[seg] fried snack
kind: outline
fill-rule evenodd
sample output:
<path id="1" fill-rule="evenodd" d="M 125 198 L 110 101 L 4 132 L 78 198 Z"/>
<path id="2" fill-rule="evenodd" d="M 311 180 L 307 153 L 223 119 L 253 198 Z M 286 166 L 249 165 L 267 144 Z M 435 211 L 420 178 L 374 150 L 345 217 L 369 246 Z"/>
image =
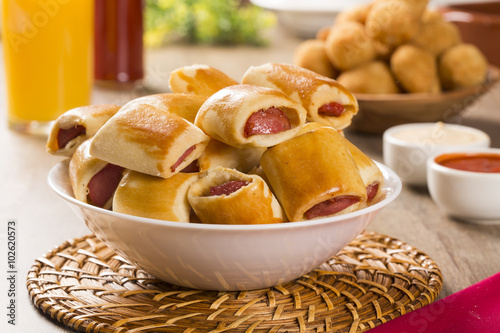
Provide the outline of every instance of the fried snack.
<path id="1" fill-rule="evenodd" d="M 253 147 L 242 149 L 236 148 L 214 139 L 211 139 L 200 157 L 198 158 L 197 163 L 199 171 L 205 171 L 216 166 L 220 166 L 237 170 L 245 173 L 259 164 L 260 159 L 266 148 Z"/>
<path id="2" fill-rule="evenodd" d="M 188 192 L 188 200 L 199 219 L 204 223 L 213 224 L 267 224 L 284 222 L 283 213 L 280 205 L 263 179 L 256 175 L 248 175 L 231 169 L 219 167 L 208 170 L 200 174 L 200 178 L 192 184 Z"/>
<path id="3" fill-rule="evenodd" d="M 413 45 L 403 45 L 398 48 L 391 57 L 391 69 L 396 79 L 400 84 L 404 90 L 410 93 L 431 93 L 436 94 L 441 91 L 436 62 L 435 58 L 431 53 Z"/>
<path id="4" fill-rule="evenodd" d="M 284 209 L 290 221 L 299 221 L 343 214 L 357 210 L 367 199 L 366 190 L 356 164 L 345 143 L 345 139 L 336 131 L 325 127 L 316 129 L 286 141 L 266 150 L 261 159 L 261 164 L 276 196 Z"/>
<path id="5" fill-rule="evenodd" d="M 89 151 L 91 138 L 81 144 L 76 150 L 69 163 L 69 176 L 74 195 L 77 200 L 99 207 L 107 209 L 111 208 L 114 193 L 123 175 L 123 168 L 109 163 L 94 157 L 90 155 Z"/>
<path id="6" fill-rule="evenodd" d="M 435 19 L 423 24 L 420 31 L 412 41 L 411 43 L 431 53 L 436 57 L 440 55 L 446 50 L 455 45 L 461 43 L 460 33 L 457 26 L 453 23 L 442 20 Z"/>
<path id="7" fill-rule="evenodd" d="M 167 178 L 179 172 L 200 156 L 210 139 L 198 127 L 186 120 L 172 113 L 163 111 L 150 105 L 138 104 L 122 109 L 105 124 L 93 138 L 90 148 L 90 153 L 94 156 L 105 161 L 133 170 L 155 176 Z"/>
<path id="8" fill-rule="evenodd" d="M 325 42 L 320 40 L 306 40 L 297 46 L 295 50 L 294 57 L 294 64 L 301 67 L 311 70 L 317 73 L 325 76 L 331 78 L 336 78 L 337 73 L 334 67 L 326 54 Z"/>
<path id="9" fill-rule="evenodd" d="M 214 139 L 221 141 L 236 148 L 267 147 L 275 145 L 294 136 L 305 122 L 307 112 L 301 105 L 278 90 L 249 84 L 242 84 L 228 87 L 221 90 L 210 97 L 201 107 L 195 120 L 195 125 L 197 126 Z"/>
<path id="10" fill-rule="evenodd" d="M 173 113 L 193 123 L 197 113 L 202 104 L 205 102 L 208 96 L 190 94 L 174 93 L 164 93 L 160 94 L 150 95 L 135 99 L 125 104 L 124 109 L 128 108 L 132 108 L 136 105 L 144 104 L 145 105 L 149 105 L 168 112 Z"/>
<path id="11" fill-rule="evenodd" d="M 342 73 L 337 79 L 337 81 L 353 93 L 372 94 L 391 94 L 400 93 L 399 88 L 396 83 L 388 66 L 383 61 L 375 61 L 362 65 L 356 68 Z"/>
<path id="12" fill-rule="evenodd" d="M 377 54 L 372 39 L 368 37 L 362 24 L 357 22 L 344 22 L 335 25 L 331 30 L 325 44 L 327 55 L 334 67 L 342 71 L 348 70 L 366 62 L 373 60 Z"/>
<path id="13" fill-rule="evenodd" d="M 418 17 L 422 17 L 426 11 L 429 0 L 397 0 L 395 1 L 403 3 L 406 5 L 410 8 L 413 14 L 414 15 Z M 374 0 L 373 4 L 390 1 L 394 1 L 392 0 Z"/>
<path id="14" fill-rule="evenodd" d="M 95 134 L 121 107 L 113 104 L 106 104 L 104 105 L 95 105 L 79 107 L 67 111 L 57 118 L 51 129 L 46 146 L 47 150 L 50 154 L 71 157 L 80 144 Z"/>
<path id="15" fill-rule="evenodd" d="M 391 46 L 398 46 L 409 41 L 415 37 L 419 31 L 420 27 L 421 14 L 415 11 L 414 7 L 409 5 L 407 2 L 399 0 L 383 0 L 375 3 L 368 14 L 365 25 L 367 35 L 376 40 L 384 44 Z"/>
<path id="16" fill-rule="evenodd" d="M 440 58 L 439 63 L 439 71 L 443 86 L 446 89 L 457 89 L 466 87 L 470 87 L 478 85 L 486 80 L 488 68 L 488 63 L 486 58 L 480 50 L 475 45 L 469 44 L 459 44 L 445 51 Z"/>
<path id="17" fill-rule="evenodd" d="M 148 175 L 131 170 L 127 170 L 117 188 L 113 200 L 113 211 L 136 216 L 155 219 L 178 222 L 189 222 L 190 218 L 191 208 L 187 199 L 187 193 L 192 183 L 198 179 L 198 173 L 179 173 L 167 179 Z"/>
<path id="18" fill-rule="evenodd" d="M 366 18 L 371 8 L 372 3 L 366 3 L 368 4 L 363 4 L 352 7 L 337 14 L 335 18 L 335 24 L 339 24 L 345 22 L 357 22 L 365 25 Z"/>
<path id="19" fill-rule="evenodd" d="M 317 34 L 316 32 L 316 38 L 314 39 L 322 41 L 326 41 L 327 38 L 329 34 L 332 27 L 328 26 L 329 27 L 324 27 L 318 30 Z"/>
<path id="20" fill-rule="evenodd" d="M 339 130 L 345 128 L 350 125 L 352 118 L 358 111 L 358 104 L 356 99 L 352 93 L 336 81 L 300 67 L 286 64 L 274 63 L 268 63 L 263 65 L 250 67 L 243 76 L 242 82 L 273 88 L 280 90 L 288 96 L 301 104 L 307 111 L 307 120 L 324 123 L 333 127 Z"/>
<path id="21" fill-rule="evenodd" d="M 177 93 L 184 93 L 209 96 L 215 93 L 221 89 L 229 86 L 238 84 L 238 82 L 234 80 L 224 73 L 219 70 L 206 65 L 195 64 L 190 66 L 185 66 L 175 70 L 171 74 L 169 80 L 169 86 L 172 92 Z"/>

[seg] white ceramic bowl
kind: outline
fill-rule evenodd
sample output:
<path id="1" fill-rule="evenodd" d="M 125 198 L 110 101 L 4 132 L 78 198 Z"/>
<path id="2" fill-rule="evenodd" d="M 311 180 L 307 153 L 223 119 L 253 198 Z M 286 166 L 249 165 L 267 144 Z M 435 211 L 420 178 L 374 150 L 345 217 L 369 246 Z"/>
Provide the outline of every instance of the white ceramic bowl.
<path id="1" fill-rule="evenodd" d="M 90 230 L 111 248 L 128 259 L 139 267 L 158 278 L 176 285 L 205 290 L 245 290 L 266 288 L 290 281 L 314 269 L 339 251 L 365 229 L 374 218 L 378 211 L 394 200 L 399 195 L 402 185 L 397 175 L 388 168 L 379 164 L 385 182 L 382 190 L 385 194 L 385 199 L 365 209 L 340 216 L 309 221 L 262 225 L 214 225 L 172 222 L 137 217 L 114 212 L 95 207 L 76 200 L 73 196 L 68 176 L 68 166 L 65 161 L 53 166 L 48 176 L 48 184 L 59 196 L 63 198 L 86 224 Z"/>
<path id="2" fill-rule="evenodd" d="M 490 146 L 490 137 L 485 133 L 477 129 L 465 126 L 452 124 L 444 124 L 445 128 L 455 131 L 459 131 L 471 136 L 475 140 L 467 143 L 461 142 L 444 143 L 446 139 L 439 134 L 420 140 L 420 142 L 413 142 L 401 139 L 400 134 L 404 132 L 414 130 L 429 129 L 437 126 L 437 123 L 411 123 L 392 127 L 386 130 L 383 135 L 383 154 L 384 164 L 396 172 L 403 182 L 412 185 L 427 186 L 427 179 L 426 162 L 429 157 L 441 153 L 478 148 L 486 148 Z"/>
<path id="3" fill-rule="evenodd" d="M 293 34 L 301 38 L 314 38 L 317 32 L 322 28 L 332 26 L 338 13 L 354 6 L 370 2 L 370 0 L 357 0 L 343 1 L 321 0 L 311 0 L 307 1 L 301 0 L 249 0 L 253 4 L 266 9 L 275 12 L 281 25 L 282 25 Z"/>
<path id="4" fill-rule="evenodd" d="M 428 187 L 431 197 L 439 207 L 452 217 L 472 223 L 483 224 L 495 224 L 500 223 L 500 173 L 489 173 L 465 171 L 454 169 L 440 165 L 435 161 L 446 154 L 436 154 L 427 160 L 428 183 Z M 456 153 L 488 153 L 500 155 L 500 149 L 496 148 L 485 148 L 481 149 L 471 149 L 458 152 Z"/>

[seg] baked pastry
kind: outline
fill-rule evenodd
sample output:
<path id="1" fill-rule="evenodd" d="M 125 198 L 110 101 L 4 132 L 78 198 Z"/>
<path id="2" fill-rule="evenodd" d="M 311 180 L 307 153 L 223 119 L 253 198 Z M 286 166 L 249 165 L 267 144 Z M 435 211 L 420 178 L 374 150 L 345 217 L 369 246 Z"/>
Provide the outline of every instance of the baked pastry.
<path id="1" fill-rule="evenodd" d="M 69 176 L 74 195 L 77 200 L 96 206 L 107 209 L 111 208 L 114 193 L 122 177 L 124 168 L 109 163 L 89 155 L 90 139 L 81 144 L 76 150 L 69 162 Z"/>
<path id="2" fill-rule="evenodd" d="M 280 205 L 263 179 L 256 175 L 248 175 L 235 170 L 221 167 L 215 167 L 200 174 L 200 178 L 192 184 L 188 192 L 188 200 L 199 219 L 204 223 L 215 224 L 263 224 L 278 223 L 283 221 L 283 213 Z"/>
<path id="3" fill-rule="evenodd" d="M 261 165 L 271 185 L 273 191 L 290 221 L 299 221 L 343 214 L 357 210 L 363 205 L 367 198 L 366 190 L 356 164 L 345 143 L 345 139 L 335 130 L 324 127 L 305 133 L 266 150 L 261 159 Z"/>
<path id="4" fill-rule="evenodd" d="M 326 124 L 340 130 L 350 125 L 353 117 L 358 111 L 358 102 L 352 93 L 336 81 L 318 74 L 306 69 L 294 65 L 274 63 L 268 63 L 263 65 L 250 67 L 243 76 L 242 82 L 255 85 L 277 89 L 281 91 L 286 95 L 302 105 L 307 110 L 307 120 Z"/>
<path id="5" fill-rule="evenodd" d="M 179 172 L 200 156 L 210 139 L 198 128 L 188 121 L 172 113 L 163 111 L 150 105 L 138 104 L 127 108 L 123 108 L 102 127 L 92 140 L 90 149 L 90 153 L 95 157 L 126 168 L 151 175 L 167 178 Z"/>
<path id="6" fill-rule="evenodd" d="M 221 89 L 229 86 L 238 84 L 238 82 L 234 80 L 224 73 L 215 68 L 205 65 L 194 64 L 190 66 L 185 66 L 175 70 L 171 74 L 169 80 L 169 85 L 172 92 L 177 93 L 183 93 L 209 96 L 215 93 Z"/>
<path id="7" fill-rule="evenodd" d="M 79 145 L 86 140 L 94 135 L 121 107 L 113 104 L 104 104 L 102 105 L 94 105 L 75 108 L 67 111 L 57 118 L 51 129 L 46 146 L 48 152 L 54 155 L 58 155 L 62 156 L 71 157 Z"/>
<path id="8" fill-rule="evenodd" d="M 135 105 L 144 104 L 152 106 L 164 111 L 167 111 L 175 114 L 193 123 L 197 113 L 202 104 L 207 100 L 207 96 L 196 95 L 192 94 L 170 93 L 163 93 L 161 94 L 157 94 L 141 97 L 133 100 L 124 105 L 124 108 L 131 108 Z"/>
<path id="9" fill-rule="evenodd" d="M 380 197 L 384 194 L 380 190 L 383 184 L 383 176 L 380 170 L 374 161 L 365 154 L 357 147 L 344 137 L 344 133 L 337 131 L 344 139 L 344 143 L 348 149 L 355 162 L 358 169 L 367 193 L 367 200 L 360 208 L 369 205 L 374 202 L 377 202 L 379 197 Z M 336 130 L 325 125 L 314 122 L 311 122 L 304 125 L 298 135 L 313 131 L 319 128 L 326 128 L 330 130 Z"/>
<path id="10" fill-rule="evenodd" d="M 113 199 L 113 211 L 136 216 L 178 222 L 189 222 L 190 218 L 191 208 L 187 199 L 187 193 L 192 183 L 198 179 L 198 173 L 178 173 L 167 179 L 148 175 L 131 170 L 127 170 L 118 186 Z"/>
<path id="11" fill-rule="evenodd" d="M 306 112 L 302 106 L 278 90 L 252 85 L 235 85 L 223 89 L 211 96 L 201 107 L 195 120 L 195 124 L 211 137 L 237 148 L 262 147 L 273 146 L 294 136 L 305 122 Z"/>
<path id="12" fill-rule="evenodd" d="M 259 164 L 260 159 L 266 148 L 253 147 L 241 149 L 236 148 L 214 139 L 211 139 L 202 154 L 197 160 L 198 166 L 200 171 L 204 171 L 217 166 L 220 166 L 237 170 L 245 173 L 247 172 Z"/>

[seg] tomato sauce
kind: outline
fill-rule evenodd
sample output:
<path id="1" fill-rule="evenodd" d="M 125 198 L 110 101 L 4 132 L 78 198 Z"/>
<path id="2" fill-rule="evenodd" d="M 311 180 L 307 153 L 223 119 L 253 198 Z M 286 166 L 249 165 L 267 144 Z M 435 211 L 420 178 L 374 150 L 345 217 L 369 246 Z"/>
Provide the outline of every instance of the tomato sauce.
<path id="1" fill-rule="evenodd" d="M 476 153 L 478 154 L 445 154 L 440 156 L 436 158 L 436 162 L 441 165 L 450 168 L 465 171 L 479 172 L 486 173 L 500 173 L 500 154 Z"/>

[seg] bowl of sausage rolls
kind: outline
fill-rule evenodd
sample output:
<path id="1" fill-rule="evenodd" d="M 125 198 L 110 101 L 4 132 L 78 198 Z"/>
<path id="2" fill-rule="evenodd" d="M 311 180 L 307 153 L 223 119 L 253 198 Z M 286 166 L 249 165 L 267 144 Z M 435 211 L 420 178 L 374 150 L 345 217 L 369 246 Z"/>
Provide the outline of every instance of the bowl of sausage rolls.
<path id="1" fill-rule="evenodd" d="M 350 92 L 335 81 L 296 66 L 283 64 L 266 64 L 250 68 L 239 83 L 213 67 L 202 65 L 186 66 L 172 72 L 169 83 L 172 92 L 141 97 L 123 105 L 94 105 L 68 111 L 55 122 L 47 143 L 48 153 L 67 157 L 54 166 L 47 177 L 50 187 L 66 201 L 92 232 L 118 253 L 157 278 L 183 287 L 207 290 L 250 290 L 270 287 L 288 282 L 314 269 L 334 255 L 366 228 L 379 211 L 395 199 L 401 191 L 401 181 L 393 171 L 368 157 L 345 137 L 342 130 L 349 125 L 358 108 L 356 100 Z"/>

